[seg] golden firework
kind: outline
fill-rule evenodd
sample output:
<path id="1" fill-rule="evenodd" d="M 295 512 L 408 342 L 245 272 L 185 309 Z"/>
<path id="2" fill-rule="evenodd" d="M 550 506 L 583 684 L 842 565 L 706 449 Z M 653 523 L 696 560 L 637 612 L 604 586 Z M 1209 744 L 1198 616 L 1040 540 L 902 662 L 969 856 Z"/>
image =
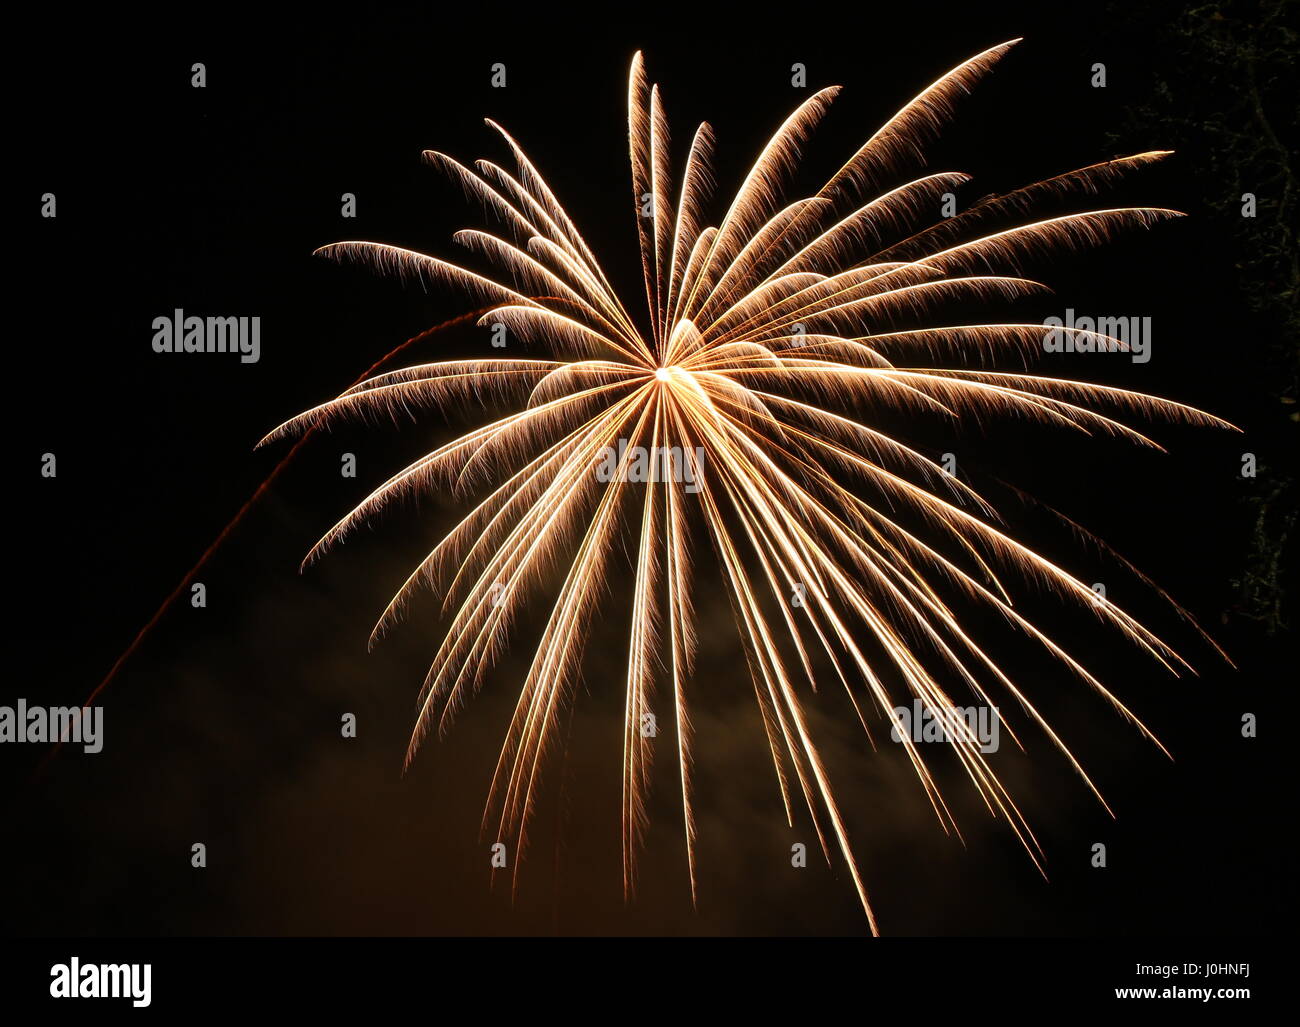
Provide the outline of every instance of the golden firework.
<path id="1" fill-rule="evenodd" d="M 1224 426 L 1225 422 L 1179 403 L 1087 382 L 985 369 L 988 357 L 1042 349 L 1042 323 L 943 324 L 945 304 L 1012 299 L 1045 288 L 1017 273 L 1020 260 L 1049 249 L 1100 243 L 1122 228 L 1150 226 L 1178 212 L 1144 207 L 1090 210 L 981 234 L 987 223 L 1049 197 L 1086 192 L 1166 154 L 1147 152 L 1083 168 L 936 220 L 942 197 L 968 179 L 955 171 L 909 177 L 953 105 L 1016 41 L 990 48 L 947 73 L 898 111 L 811 196 L 785 199 L 801 148 L 838 91 L 828 87 L 806 99 L 774 132 L 716 225 L 707 223 L 713 131 L 704 123 L 694 133 L 675 195 L 667 123 L 658 87 L 649 85 L 640 53 L 632 61 L 628 102 L 631 173 L 647 308 L 644 326 L 633 318 L 556 196 L 514 138 L 491 120 L 512 156 L 513 170 L 483 159 L 469 167 L 435 150 L 424 154 L 496 218 L 497 231 L 464 230 L 454 237 L 497 270 L 487 274 L 385 243 L 341 241 L 317 252 L 443 283 L 495 306 L 482 320 L 547 349 L 551 359 L 481 359 L 434 362 L 376 376 L 281 425 L 268 439 L 350 417 L 491 396 L 509 398 L 515 411 L 438 448 L 383 483 L 322 538 L 308 563 L 398 497 L 447 486 L 486 494 L 411 574 L 380 617 L 375 636 L 390 626 L 422 583 L 442 588 L 449 625 L 426 679 L 408 761 L 435 719 L 441 729 L 493 666 L 523 605 L 545 592 L 553 603 L 522 688 L 492 782 L 483 826 L 522 849 L 544 758 L 579 672 L 587 626 L 629 551 L 632 565 L 623 751 L 624 889 L 632 893 L 653 742 L 638 729 L 656 683 L 665 685 L 672 714 L 692 897 L 697 889 L 688 696 L 695 650 L 691 533 L 707 534 L 735 614 L 788 819 L 798 796 L 807 807 L 827 859 L 839 849 L 872 927 L 877 928 L 861 873 L 799 696 L 822 669 L 844 687 L 865 730 L 870 706 L 897 727 L 900 699 L 953 723 L 952 748 L 992 814 L 1005 816 L 1038 865 L 1038 843 L 968 727 L 952 717 L 961 687 L 992 708 L 995 695 L 1022 707 L 1096 793 L 1095 785 L 1024 693 L 962 625 L 952 598 L 979 601 L 1029 636 L 1154 740 L 1118 697 L 1013 606 L 1008 571 L 1078 602 L 1175 673 L 1186 662 L 1136 619 L 997 527 L 995 510 L 975 491 L 924 454 L 856 416 L 863 405 L 941 417 L 1012 414 L 1157 445 L 1119 418 L 1122 412 Z M 905 730 L 897 733 L 945 831 L 955 823 L 917 746 Z M 1123 347 L 1107 334 L 1076 332 L 1099 346 Z"/>

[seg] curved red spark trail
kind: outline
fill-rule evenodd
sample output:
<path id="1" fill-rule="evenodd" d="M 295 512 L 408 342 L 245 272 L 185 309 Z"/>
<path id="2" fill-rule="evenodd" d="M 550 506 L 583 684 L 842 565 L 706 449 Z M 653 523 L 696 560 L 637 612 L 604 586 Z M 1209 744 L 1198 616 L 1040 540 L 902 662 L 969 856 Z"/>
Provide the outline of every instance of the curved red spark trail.
<path id="1" fill-rule="evenodd" d="M 162 602 L 156 611 L 114 663 L 107 674 L 82 703 L 82 709 L 88 708 L 116 677 L 122 667 L 140 647 L 173 604 L 271 486 L 315 432 L 314 426 L 302 435 L 245 502 L 202 554 L 198 560 Z M 361 384 L 381 367 L 409 347 L 441 331 L 477 318 L 493 309 L 485 306 L 434 326 L 405 341 L 382 357 L 363 372 L 351 385 Z M 60 739 L 36 768 L 33 779 L 39 778 L 63 746 Z"/>

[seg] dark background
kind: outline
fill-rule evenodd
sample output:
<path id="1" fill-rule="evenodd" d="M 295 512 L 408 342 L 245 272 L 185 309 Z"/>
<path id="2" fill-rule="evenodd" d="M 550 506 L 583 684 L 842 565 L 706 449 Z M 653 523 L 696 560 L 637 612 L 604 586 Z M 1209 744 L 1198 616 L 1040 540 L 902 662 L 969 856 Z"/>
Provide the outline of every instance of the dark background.
<path id="1" fill-rule="evenodd" d="M 844 158 L 903 103 L 953 65 L 1003 39 L 1027 36 L 963 106 L 929 164 L 975 174 L 966 201 L 1126 152 L 1169 146 L 1157 120 L 1130 146 L 1114 141 L 1162 69 L 1159 39 L 1113 14 L 878 9 L 773 11 L 650 8 L 590 15 L 487 6 L 392 15 L 227 13 L 19 27 L 16 213 L 25 242 L 11 252 L 19 330 L 11 336 L 10 653 L 0 703 L 78 704 L 150 614 L 286 450 L 252 448 L 277 423 L 335 394 L 400 341 L 467 308 L 463 301 L 311 258 L 317 245 L 353 237 L 394 243 L 456 259 L 450 232 L 479 224 L 478 212 L 418 159 L 425 147 L 466 159 L 509 156 L 480 119 L 498 119 L 529 151 L 631 305 L 641 295 L 626 170 L 625 80 L 632 51 L 643 48 L 682 149 L 701 118 L 714 124 L 722 195 L 805 92 L 790 88 L 790 64 L 805 62 L 811 87 L 846 87 L 808 150 L 809 182 Z M 390 515 L 301 577 L 297 565 L 312 543 L 370 488 L 469 419 L 455 412 L 403 428 L 351 429 L 315 439 L 204 572 L 209 608 L 175 607 L 105 695 L 105 752 L 66 751 L 35 781 L 38 746 L 0 750 L 5 898 L 0 924 L 8 934 L 857 934 L 868 930 L 842 866 L 821 863 L 807 818 L 787 827 L 723 594 L 706 558 L 697 579 L 705 630 L 695 701 L 701 910 L 691 911 L 671 760 L 660 761 L 638 899 L 624 905 L 619 856 L 620 614 L 597 627 L 565 754 L 552 759 L 517 897 L 490 876 L 478 819 L 528 644 L 516 646 L 451 732 L 400 773 L 416 692 L 440 635 L 431 602 L 369 655 L 365 637 L 387 598 L 454 516 L 445 500 Z M 966 841 L 943 835 L 900 752 L 873 752 L 830 689 L 808 702 L 886 934 L 1039 935 L 1254 933 L 1271 930 L 1292 894 L 1281 838 L 1295 807 L 1279 755 L 1295 668 L 1289 639 L 1240 614 L 1236 581 L 1250 548 L 1240 454 L 1255 450 L 1265 471 L 1294 457 L 1268 448 L 1273 409 L 1262 338 L 1233 287 L 1234 248 L 1195 173 L 1206 156 L 1192 146 L 1097 201 L 1177 207 L 1193 216 L 1030 269 L 1059 293 L 1021 308 L 1030 320 L 1065 309 L 1153 317 L 1153 361 L 1079 357 L 1059 370 L 1188 402 L 1230 420 L 1247 434 L 1151 425 L 1165 455 L 1012 421 L 948 439 L 923 425 L 907 436 L 934 453 L 952 449 L 977 482 L 1012 481 L 1096 532 L 1181 601 L 1234 657 L 1234 671 L 1119 567 L 1030 510 L 1013 522 L 1030 542 L 1144 617 L 1202 672 L 1176 680 L 1054 600 L 1029 593 L 1030 613 L 1082 656 L 1170 747 L 1172 764 L 1077 682 L 1020 646 L 995 649 L 1066 736 L 1118 814 L 1111 821 L 1042 735 L 1026 730 L 1027 757 L 1005 744 L 995 763 L 1045 846 L 1050 884 L 952 772 L 942 774 Z M 153 354 L 150 321 L 178 306 L 190 313 L 262 316 L 262 360 Z M 487 351 L 486 334 L 470 327 L 412 350 L 402 362 Z M 58 194 L 57 220 L 36 216 L 42 192 Z M 809 868 L 789 868 L 794 841 L 810 843 Z M 58 454 L 58 479 L 37 476 L 42 452 Z M 339 738 L 342 712 L 358 715 L 360 738 Z M 343 451 L 358 454 L 358 478 L 338 476 Z M 1242 713 L 1259 716 L 1260 739 L 1241 738 Z M 490 65 L 507 64 L 508 88 L 489 88 Z M 358 218 L 339 217 L 342 192 L 357 194 Z M 1090 846 L 1107 843 L 1109 867 L 1090 868 Z M 208 868 L 189 867 L 193 842 L 207 844 Z M 207 64 L 207 88 L 190 88 L 192 62 Z M 1089 87 L 1095 61 L 1108 65 L 1107 89 Z"/>

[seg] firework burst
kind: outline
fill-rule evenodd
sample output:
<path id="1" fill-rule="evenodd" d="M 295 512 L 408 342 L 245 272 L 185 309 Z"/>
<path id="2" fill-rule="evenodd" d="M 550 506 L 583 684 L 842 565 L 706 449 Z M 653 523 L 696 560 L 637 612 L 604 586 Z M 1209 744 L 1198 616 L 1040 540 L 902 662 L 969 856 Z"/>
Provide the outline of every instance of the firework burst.
<path id="1" fill-rule="evenodd" d="M 428 674 L 407 761 L 435 721 L 441 730 L 492 668 L 525 604 L 551 603 L 491 783 L 483 829 L 522 848 L 542 766 L 579 674 L 587 627 L 615 578 L 629 579 L 622 808 L 625 891 L 633 892 L 653 743 L 638 729 L 656 688 L 671 716 L 692 899 L 697 887 L 689 706 L 695 650 L 692 537 L 706 535 L 734 613 L 788 819 L 804 804 L 829 862 L 838 849 L 873 929 L 877 928 L 865 885 L 803 705 L 819 676 L 844 688 L 866 731 L 873 714 L 896 726 L 898 705 L 914 703 L 955 725 L 951 749 L 992 814 L 1006 818 L 1037 865 L 1039 845 L 969 729 L 951 717 L 962 691 L 988 706 L 1014 705 L 1057 746 L 1094 793 L 1098 789 L 1025 693 L 965 629 L 955 605 L 973 600 L 996 612 L 1156 741 L 1115 695 L 1013 605 L 1013 584 L 1033 582 L 1077 602 L 1175 674 L 1188 665 L 1141 622 L 1002 530 L 992 505 L 922 452 L 857 417 L 863 407 L 930 417 L 1012 415 L 1157 445 L 1122 418 L 1123 414 L 1226 426 L 1221 420 L 1172 401 L 1085 382 L 990 369 L 990 359 L 1042 350 L 1041 323 L 948 324 L 942 312 L 956 303 L 1011 300 L 1045 288 L 1019 274 L 1020 262 L 1049 250 L 1101 243 L 1117 231 L 1179 216 L 1161 208 L 1093 209 L 988 233 L 989 222 L 1023 213 L 1045 198 L 1085 193 L 1165 155 L 1154 151 L 1086 167 L 981 203 L 935 223 L 942 197 L 968 179 L 955 171 L 919 175 L 922 152 L 955 103 L 1015 42 L 977 54 L 923 90 L 846 160 L 815 195 L 786 199 L 801 149 L 838 91 L 824 88 L 804 101 L 773 134 L 716 224 L 709 224 L 713 131 L 703 123 L 692 136 L 676 193 L 663 103 L 636 54 L 628 94 L 630 164 L 647 311 L 634 319 L 554 193 L 517 142 L 498 124 L 513 169 L 482 159 L 470 167 L 434 150 L 424 155 L 493 216 L 495 231 L 466 229 L 454 237 L 496 270 L 485 273 L 378 242 L 339 242 L 319 253 L 445 284 L 494 306 L 481 323 L 502 325 L 552 358 L 449 360 L 378 375 L 283 424 L 268 440 L 350 417 L 391 416 L 458 400 L 506 399 L 515 411 L 436 449 L 382 484 L 322 538 L 308 563 L 397 498 L 447 487 L 483 496 L 414 570 L 380 617 L 376 637 L 393 624 L 417 588 L 440 588 L 449 625 Z M 925 759 L 906 731 L 897 734 L 942 826 L 957 829 Z M 701 454 L 693 474 L 630 473 L 636 452 Z M 1122 348 L 1120 340 L 1081 331 L 1095 343 Z"/>

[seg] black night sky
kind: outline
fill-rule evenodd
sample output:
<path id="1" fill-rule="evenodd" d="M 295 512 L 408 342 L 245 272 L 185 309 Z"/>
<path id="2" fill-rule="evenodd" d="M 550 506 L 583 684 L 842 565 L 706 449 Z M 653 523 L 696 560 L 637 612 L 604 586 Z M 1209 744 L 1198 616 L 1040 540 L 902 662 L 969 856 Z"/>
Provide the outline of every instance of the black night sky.
<path id="1" fill-rule="evenodd" d="M 280 421 L 336 394 L 399 342 L 472 306 L 463 299 L 311 257 L 320 244 L 370 238 L 457 259 L 452 231 L 482 224 L 478 210 L 419 159 L 427 147 L 464 159 L 509 157 L 482 117 L 500 120 L 531 154 L 626 298 L 641 296 L 626 158 L 626 73 L 638 47 L 664 92 L 679 163 L 694 125 L 707 118 L 717 131 L 719 194 L 733 188 L 779 121 L 807 95 L 789 84 L 792 63 L 806 63 L 810 87 L 845 87 L 808 149 L 805 183 L 819 180 L 920 89 L 965 58 L 1009 37 L 1027 37 L 964 103 L 927 163 L 974 174 L 963 203 L 1116 155 L 1172 145 L 1159 119 L 1134 120 L 1164 72 L 1159 20 L 1110 13 L 1024 16 L 986 4 L 884 11 L 859 3 L 843 16 L 818 6 L 779 17 L 746 8 L 613 8 L 598 17 L 486 5 L 391 15 L 200 13 L 80 24 L 75 35 L 14 32 L 26 64 L 11 148 L 23 158 L 11 198 L 24 243 L 10 252 L 20 330 L 11 334 L 10 658 L 0 703 L 79 704 L 178 580 L 288 449 L 253 445 Z M 514 902 L 506 879 L 492 887 L 478 819 L 529 646 L 522 637 L 449 733 L 401 773 L 417 692 L 439 638 L 436 603 L 418 602 L 404 626 L 367 654 L 366 636 L 388 597 L 457 513 L 447 497 L 392 513 L 301 576 L 298 564 L 315 540 L 382 479 L 472 422 L 463 411 L 433 412 L 414 425 L 347 428 L 314 438 L 203 571 L 208 608 L 178 603 L 103 696 L 106 746 L 98 756 L 68 749 L 33 781 L 42 746 L 0 746 L 5 932 L 14 935 L 852 935 L 869 933 L 842 863 L 789 867 L 790 845 L 816 841 L 806 817 L 787 827 L 725 595 L 710 556 L 697 567 L 703 646 L 695 684 L 701 909 L 691 910 L 672 759 L 659 760 L 638 898 L 623 903 L 618 820 L 625 612 L 615 598 L 597 626 L 564 751 L 552 755 Z M 1065 356 L 1043 367 L 1188 402 L 1244 428 L 1236 433 L 1151 423 L 1167 454 L 1013 420 L 973 424 L 958 438 L 921 424 L 908 439 L 931 454 L 952 450 L 979 485 L 1015 484 L 1096 533 L 1179 600 L 1234 658 L 1233 670 L 1133 577 L 1033 507 L 1007 507 L 1019 535 L 1145 618 L 1201 671 L 1177 680 L 1049 595 L 1032 596 L 1032 614 L 1087 661 L 1170 747 L 1172 763 L 1082 685 L 1021 644 L 991 643 L 1066 736 L 1116 810 L 1112 821 L 1041 733 L 1025 730 L 1026 755 L 1005 746 L 996 763 L 1047 852 L 1045 882 L 1003 821 L 992 821 L 954 765 L 941 772 L 966 839 L 943 834 L 901 752 L 871 748 L 834 688 L 808 702 L 886 935 L 1252 935 L 1272 930 L 1292 889 L 1280 838 L 1294 806 L 1278 757 L 1295 666 L 1289 630 L 1271 635 L 1241 611 L 1238 589 L 1253 526 L 1241 456 L 1255 451 L 1264 475 L 1289 462 L 1260 327 L 1234 286 L 1237 252 L 1200 174 L 1215 155 L 1180 145 L 1177 156 L 1084 203 L 1173 206 L 1192 216 L 1029 267 L 1057 293 L 1021 304 L 1026 320 L 1066 309 L 1153 318 L 1153 360 Z M 172 310 L 262 317 L 262 359 L 152 353 L 151 320 Z M 486 331 L 469 326 L 412 348 L 402 362 L 487 352 Z M 40 219 L 36 197 L 56 193 L 58 218 Z M 359 738 L 339 738 L 342 713 L 357 714 Z M 357 478 L 339 476 L 341 453 L 357 454 Z M 57 454 L 57 479 L 38 476 L 44 452 Z M 1241 716 L 1256 714 L 1261 738 L 1242 738 Z M 208 867 L 190 868 L 192 843 L 207 845 Z M 1093 843 L 1107 844 L 1108 867 L 1089 866 Z M 206 64 L 207 88 L 190 87 L 192 63 Z M 1089 85 L 1093 63 L 1107 64 L 1107 88 Z M 345 192 L 357 195 L 358 217 L 339 216 Z M 495 62 L 508 67 L 507 88 L 490 87 Z"/>

